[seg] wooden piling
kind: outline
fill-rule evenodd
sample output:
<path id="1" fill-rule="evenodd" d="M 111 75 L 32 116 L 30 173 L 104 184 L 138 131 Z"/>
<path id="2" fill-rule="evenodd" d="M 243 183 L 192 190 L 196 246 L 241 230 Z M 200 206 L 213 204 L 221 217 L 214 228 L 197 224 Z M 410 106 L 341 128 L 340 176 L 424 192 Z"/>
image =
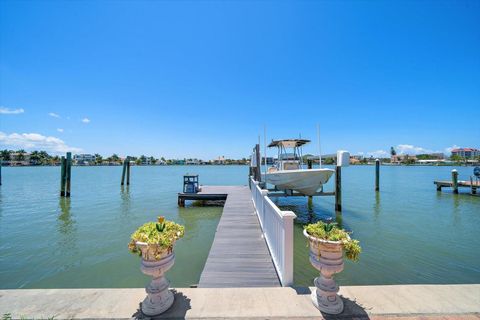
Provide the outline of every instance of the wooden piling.
<path id="1" fill-rule="evenodd" d="M 251 178 L 253 175 L 253 166 L 252 168 L 250 163 L 249 172 L 248 179 L 248 183 L 250 190 L 252 187 L 251 182 Z"/>
<path id="2" fill-rule="evenodd" d="M 472 176 L 470 176 L 470 182 L 471 190 L 471 194 L 474 195 L 476 194 L 476 187 L 474 187 L 474 181 Z"/>
<path id="3" fill-rule="evenodd" d="M 66 186 L 65 195 L 66 197 L 70 197 L 71 183 L 71 164 L 72 166 L 71 152 L 67 152 L 66 161 Z"/>
<path id="4" fill-rule="evenodd" d="M 127 182 L 126 180 L 127 187 L 130 183 L 130 161 L 128 156 L 126 160 L 127 162 Z"/>
<path id="5" fill-rule="evenodd" d="M 313 165 L 313 160 L 311 159 L 307 159 L 307 167 L 308 169 L 312 169 Z M 312 207 L 313 203 L 313 198 L 314 197 L 310 196 L 308 198 L 308 206 L 311 207 Z"/>
<path id="6" fill-rule="evenodd" d="M 260 145 L 258 144 L 256 144 L 255 148 L 256 162 L 257 166 L 255 168 L 255 180 L 259 182 L 261 182 L 261 160 L 260 149 Z"/>
<path id="7" fill-rule="evenodd" d="M 379 191 L 379 187 L 380 173 L 380 161 L 381 160 L 377 159 L 375 161 L 375 191 Z"/>
<path id="8" fill-rule="evenodd" d="M 341 185 L 341 168 L 340 166 L 336 166 L 335 181 L 335 209 L 337 212 L 341 212 L 342 210 L 342 204 Z"/>
<path id="9" fill-rule="evenodd" d="M 126 160 L 124 160 L 123 164 L 122 173 L 121 183 L 122 187 L 124 185 L 126 170 Z"/>
<path id="10" fill-rule="evenodd" d="M 61 170 L 60 189 L 60 196 L 63 197 L 65 196 L 65 192 L 66 174 L 66 160 L 65 156 L 62 156 L 61 159 Z"/>
<path id="11" fill-rule="evenodd" d="M 451 173 L 452 173 L 452 183 L 453 193 L 458 194 L 458 173 L 456 169 L 453 169 Z"/>
<path id="12" fill-rule="evenodd" d="M 0 159 L 0 187 L 2 184 L 2 165 L 3 159 Z"/>

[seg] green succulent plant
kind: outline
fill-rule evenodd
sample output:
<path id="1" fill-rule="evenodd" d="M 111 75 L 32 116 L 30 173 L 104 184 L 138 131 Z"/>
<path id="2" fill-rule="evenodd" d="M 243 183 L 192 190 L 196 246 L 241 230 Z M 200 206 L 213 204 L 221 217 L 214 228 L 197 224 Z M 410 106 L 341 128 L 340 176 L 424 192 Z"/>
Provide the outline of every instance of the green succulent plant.
<path id="1" fill-rule="evenodd" d="M 351 239 L 348 232 L 338 227 L 337 223 L 325 223 L 319 220 L 319 222 L 307 225 L 304 228 L 308 235 L 319 239 L 331 241 L 338 241 L 342 243 L 343 249 L 345 253 L 346 258 L 355 262 L 359 260 L 359 256 L 362 250 L 358 240 Z"/>
<path id="2" fill-rule="evenodd" d="M 151 245 L 156 245 L 158 248 L 158 255 L 164 251 L 172 251 L 175 241 L 183 237 L 184 235 L 184 226 L 178 224 L 172 221 L 168 221 L 163 217 L 158 217 L 158 222 L 148 222 L 138 228 L 131 236 L 131 240 L 128 247 L 131 252 L 135 254 L 141 255 L 141 250 L 137 247 L 136 242 L 142 242 Z"/>

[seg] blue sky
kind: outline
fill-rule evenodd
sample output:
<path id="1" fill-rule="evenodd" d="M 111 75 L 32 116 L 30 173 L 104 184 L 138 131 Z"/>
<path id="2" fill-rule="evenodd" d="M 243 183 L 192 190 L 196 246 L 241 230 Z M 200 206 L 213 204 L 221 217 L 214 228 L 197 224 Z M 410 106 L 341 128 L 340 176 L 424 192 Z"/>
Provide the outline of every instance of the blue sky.
<path id="1" fill-rule="evenodd" d="M 443 151 L 453 146 L 480 147 L 480 1 L 316 1 L 175 2 L 101 1 L 68 2 L 54 1 L 0 1 L 0 148 L 45 149 L 53 154 L 69 150 L 104 154 L 212 158 L 222 155 L 234 158 L 247 156 L 266 126 L 268 139 L 302 136 L 316 141 L 316 123 L 321 125 L 322 152 L 329 153 L 342 149 L 355 153 L 381 155 L 393 145 L 407 153 Z M 317 150 L 315 142 L 304 151 L 313 153 Z"/>

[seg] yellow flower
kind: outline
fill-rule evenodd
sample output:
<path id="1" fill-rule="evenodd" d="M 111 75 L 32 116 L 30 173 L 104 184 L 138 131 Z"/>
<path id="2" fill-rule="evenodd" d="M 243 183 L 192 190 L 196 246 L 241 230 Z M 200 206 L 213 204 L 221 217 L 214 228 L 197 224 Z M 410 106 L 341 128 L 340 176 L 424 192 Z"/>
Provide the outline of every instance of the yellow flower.
<path id="1" fill-rule="evenodd" d="M 158 219 L 158 223 L 162 224 L 165 220 L 166 219 L 162 216 L 159 216 Z"/>

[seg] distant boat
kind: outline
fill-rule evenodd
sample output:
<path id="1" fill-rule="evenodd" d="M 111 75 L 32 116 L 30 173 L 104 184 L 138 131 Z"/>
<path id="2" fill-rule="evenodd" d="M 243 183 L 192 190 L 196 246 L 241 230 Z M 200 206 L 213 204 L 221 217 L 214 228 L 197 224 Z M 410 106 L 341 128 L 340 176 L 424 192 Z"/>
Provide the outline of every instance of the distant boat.
<path id="1" fill-rule="evenodd" d="M 300 139 L 288 139 L 273 141 L 268 145 L 269 148 L 274 147 L 278 147 L 278 159 L 274 166 L 270 167 L 265 174 L 267 183 L 274 185 L 278 190 L 293 190 L 308 196 L 313 195 L 320 190 L 324 184 L 326 184 L 335 171 L 331 169 L 324 168 L 314 169 L 306 169 L 302 168 L 302 162 L 301 147 L 310 142 L 310 140 Z M 287 153 L 287 149 L 292 149 L 293 153 Z"/>

